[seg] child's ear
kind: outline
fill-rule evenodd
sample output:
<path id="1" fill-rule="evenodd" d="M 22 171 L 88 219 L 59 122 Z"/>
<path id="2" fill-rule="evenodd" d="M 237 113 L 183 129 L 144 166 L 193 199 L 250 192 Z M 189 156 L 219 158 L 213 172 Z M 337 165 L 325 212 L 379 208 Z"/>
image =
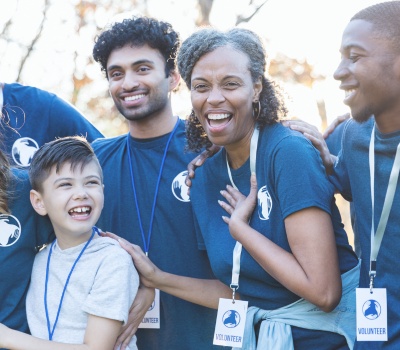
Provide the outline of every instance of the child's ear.
<path id="1" fill-rule="evenodd" d="M 40 193 L 34 190 L 31 190 L 30 193 L 30 200 L 33 207 L 35 211 L 39 214 L 43 216 L 47 215 L 47 211 L 44 205 L 42 197 Z"/>

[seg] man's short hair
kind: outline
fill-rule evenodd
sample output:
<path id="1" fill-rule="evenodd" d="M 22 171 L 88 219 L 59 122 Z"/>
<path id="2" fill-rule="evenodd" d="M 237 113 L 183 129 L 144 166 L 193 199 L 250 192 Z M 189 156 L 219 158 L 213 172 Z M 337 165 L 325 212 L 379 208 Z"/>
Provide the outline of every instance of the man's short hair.
<path id="1" fill-rule="evenodd" d="M 352 17 L 351 21 L 356 20 L 364 20 L 369 22 L 373 24 L 375 30 L 380 37 L 384 37 L 392 42 L 395 50 L 400 50 L 400 1 L 389 1 L 376 4 L 366 8 L 360 11 Z"/>
<path id="2" fill-rule="evenodd" d="M 54 167 L 56 167 L 56 172 L 58 173 L 61 167 L 65 164 L 69 163 L 73 172 L 79 165 L 82 171 L 87 164 L 93 161 L 95 162 L 99 169 L 101 181 L 103 181 L 102 169 L 92 148 L 85 138 L 76 136 L 74 137 L 68 137 L 57 139 L 42 146 L 33 156 L 29 171 L 29 176 L 32 188 L 39 192 L 43 192 L 42 184 L 47 178 Z"/>
<path id="3" fill-rule="evenodd" d="M 130 19 L 126 19 L 121 22 L 114 23 L 110 28 L 102 33 L 96 38 L 93 53 L 94 60 L 100 64 L 108 79 L 107 68 L 107 62 L 111 52 L 115 49 L 121 48 L 127 45 L 140 47 L 146 44 L 152 48 L 159 50 L 165 60 L 165 71 L 167 78 L 170 74 L 170 72 L 176 70 L 176 59 L 177 53 L 180 43 L 179 34 L 173 30 L 171 24 L 146 17 L 134 17 Z"/>

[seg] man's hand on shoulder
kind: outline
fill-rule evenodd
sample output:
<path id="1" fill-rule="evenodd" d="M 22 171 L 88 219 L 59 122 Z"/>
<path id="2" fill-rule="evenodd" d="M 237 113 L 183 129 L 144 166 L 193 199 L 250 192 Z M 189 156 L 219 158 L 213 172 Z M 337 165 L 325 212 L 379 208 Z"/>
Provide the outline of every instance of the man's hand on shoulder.
<path id="1" fill-rule="evenodd" d="M 320 153 L 321 158 L 327 174 L 330 175 L 332 172 L 334 161 L 337 158 L 331 155 L 323 136 L 315 126 L 308 123 L 299 119 L 294 119 L 290 120 L 285 120 L 280 123 L 286 127 L 290 127 L 290 129 L 298 131 L 302 133 L 305 137 L 311 141 L 313 145 Z"/>
<path id="2" fill-rule="evenodd" d="M 336 128 L 345 121 L 349 119 L 351 115 L 349 114 L 351 113 L 346 113 L 346 114 L 339 116 L 330 124 L 324 132 L 323 134 L 323 138 L 326 140 L 329 136 L 329 135 L 333 133 Z"/>
<path id="3" fill-rule="evenodd" d="M 195 172 L 196 168 L 202 166 L 207 158 L 211 158 L 221 150 L 222 146 L 213 145 L 209 150 L 204 150 L 200 155 L 195 158 L 189 163 L 187 167 L 188 173 L 186 177 L 185 184 L 189 187 L 188 192 L 188 196 L 190 193 L 190 188 L 192 184 L 191 179 L 195 178 Z"/>

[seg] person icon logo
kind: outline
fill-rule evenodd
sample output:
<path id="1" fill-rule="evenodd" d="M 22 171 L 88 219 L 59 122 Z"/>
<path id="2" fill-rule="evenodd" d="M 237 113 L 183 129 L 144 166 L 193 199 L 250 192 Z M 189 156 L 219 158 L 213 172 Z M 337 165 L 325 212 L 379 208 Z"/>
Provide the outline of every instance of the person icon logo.
<path id="1" fill-rule="evenodd" d="M 29 167 L 33 156 L 39 147 L 36 141 L 28 137 L 22 137 L 24 138 L 17 139 L 14 143 L 12 147 L 12 156 L 16 164 L 25 167 Z"/>
<path id="2" fill-rule="evenodd" d="M 258 197 L 258 210 L 259 218 L 262 220 L 268 220 L 272 207 L 272 200 L 266 186 L 264 186 L 259 189 L 257 197 Z"/>
<path id="3" fill-rule="evenodd" d="M 375 300 L 367 300 L 364 304 L 362 310 L 363 314 L 366 318 L 370 320 L 374 320 L 378 318 L 380 316 L 381 312 L 381 307 L 379 303 Z"/>
<path id="4" fill-rule="evenodd" d="M 177 199 L 182 202 L 190 202 L 190 198 L 188 194 L 187 195 L 188 190 L 188 186 L 186 186 L 185 181 L 188 172 L 186 171 L 182 171 L 184 172 L 179 173 L 174 179 L 172 183 L 172 192 Z"/>
<path id="5" fill-rule="evenodd" d="M 153 310 L 155 306 L 155 301 L 156 303 L 155 299 L 148 310 L 149 311 Z"/>
<path id="6" fill-rule="evenodd" d="M 237 311 L 233 310 L 229 310 L 225 312 L 222 318 L 222 321 L 225 327 L 230 328 L 234 328 L 238 326 L 241 320 L 240 315 Z"/>
<path id="7" fill-rule="evenodd" d="M 21 226 L 19 220 L 15 216 L 3 214 L 0 214 L 0 247 L 8 247 L 16 243 L 19 239 L 21 235 Z"/>

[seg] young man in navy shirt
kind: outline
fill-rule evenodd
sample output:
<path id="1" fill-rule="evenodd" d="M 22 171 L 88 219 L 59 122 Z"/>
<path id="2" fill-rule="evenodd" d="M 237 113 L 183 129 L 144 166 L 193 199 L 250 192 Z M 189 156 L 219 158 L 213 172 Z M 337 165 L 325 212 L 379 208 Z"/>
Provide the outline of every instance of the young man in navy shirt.
<path id="1" fill-rule="evenodd" d="M 131 242 L 140 245 L 149 255 L 154 263 L 163 270 L 170 273 L 189 277 L 209 279 L 214 277 L 205 251 L 198 251 L 190 201 L 185 183 L 186 168 L 193 156 L 183 152 L 185 141 L 185 124 L 171 111 L 171 94 L 178 84 L 180 78 L 175 65 L 176 54 L 179 46 L 179 37 L 170 24 L 141 16 L 114 24 L 97 39 L 93 52 L 94 58 L 101 66 L 107 77 L 111 95 L 119 111 L 129 121 L 129 134 L 109 139 L 98 140 L 92 145 L 103 169 L 105 189 L 105 206 L 97 226 L 104 231 L 110 231 Z M 137 332 L 138 348 L 149 350 L 200 350 L 213 348 L 212 342 L 216 311 L 193 304 L 161 292 L 160 315 L 160 329 L 139 328 Z M 148 306 L 137 310 L 137 317 L 141 321 Z M 136 297 L 146 299 L 143 295 L 150 293 L 142 288 Z M 132 324 L 131 333 L 135 332 L 137 325 Z M 150 305 L 155 296 L 151 295 Z"/>
<path id="2" fill-rule="evenodd" d="M 370 279 L 369 274 L 370 267 L 372 212 L 369 151 L 372 137 L 375 143 L 373 153 L 375 159 L 374 176 L 374 232 L 376 232 L 382 213 L 389 180 L 400 139 L 400 28 L 399 24 L 400 10 L 400 1 L 394 1 L 377 4 L 362 10 L 354 16 L 344 31 L 340 51 L 343 58 L 333 77 L 341 82 L 340 88 L 345 91 L 344 103 L 350 107 L 353 118 L 345 123 L 343 134 L 341 151 L 338 157 L 331 156 L 322 136 L 315 129 L 303 122 L 289 121 L 290 127 L 304 133 L 320 151 L 323 161 L 331 180 L 346 199 L 354 202 L 361 248 L 363 258 L 360 279 L 360 288 L 369 288 Z M 376 275 L 373 288 L 386 288 L 387 298 L 387 325 L 388 341 L 357 341 L 354 349 L 400 349 L 400 266 L 398 251 L 400 247 L 399 233 L 400 221 L 400 188 L 397 186 L 376 262 Z"/>
<path id="3" fill-rule="evenodd" d="M 85 137 L 90 142 L 103 136 L 80 112 L 71 105 L 55 95 L 37 88 L 21 85 L 16 83 L 10 84 L 0 83 L 0 105 L 2 108 L 2 115 L 0 123 L 4 127 L 5 133 L 4 144 L 2 149 L 9 157 L 12 164 L 28 169 L 34 153 L 44 144 L 53 140 L 58 137 L 73 136 L 77 135 Z"/>

